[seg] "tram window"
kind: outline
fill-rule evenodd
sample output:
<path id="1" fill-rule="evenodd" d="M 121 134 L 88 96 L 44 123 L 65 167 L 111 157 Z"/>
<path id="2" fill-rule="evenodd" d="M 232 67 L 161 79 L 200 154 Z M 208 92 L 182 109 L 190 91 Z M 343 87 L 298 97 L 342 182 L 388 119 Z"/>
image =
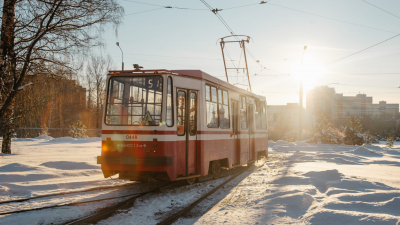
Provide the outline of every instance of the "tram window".
<path id="1" fill-rule="evenodd" d="M 167 103 L 166 120 L 166 125 L 169 126 L 173 126 L 173 104 L 172 97 L 173 99 L 172 92 L 173 87 L 172 84 L 172 77 L 168 77 L 167 82 Z"/>
<path id="2" fill-rule="evenodd" d="M 218 89 L 219 97 L 219 120 L 220 128 L 230 128 L 229 109 L 228 95 L 227 91 L 219 90 Z"/>
<path id="3" fill-rule="evenodd" d="M 189 133 L 191 136 L 196 135 L 197 131 L 197 110 L 196 93 L 191 92 L 193 93 L 190 93 L 190 103 L 189 120 Z"/>
<path id="4" fill-rule="evenodd" d="M 183 135 L 185 134 L 186 126 L 185 121 L 186 113 L 185 115 L 186 103 L 186 93 L 183 91 L 179 91 L 177 97 L 177 134 L 179 135 Z"/>
<path id="5" fill-rule="evenodd" d="M 241 101 L 240 118 L 241 124 L 241 128 L 242 130 L 246 130 L 247 128 L 247 109 L 246 98 L 243 96 L 242 95 L 240 99 Z"/>
<path id="6" fill-rule="evenodd" d="M 146 125 L 144 126 L 158 125 L 161 121 L 162 93 L 162 77 L 158 76 L 150 76 L 146 77 L 112 77 L 109 83 L 108 100 L 106 108 L 105 123 L 108 125 Z"/>
<path id="7" fill-rule="evenodd" d="M 206 96 L 206 119 L 207 127 L 210 128 L 218 128 L 218 119 L 217 114 L 218 116 L 217 101 L 217 89 L 214 87 L 207 85 L 206 86 L 206 93 L 207 91 L 207 90 L 211 90 L 211 95 L 208 97 L 210 97 L 207 101 L 207 93 Z"/>
<path id="8" fill-rule="evenodd" d="M 263 102 L 259 105 L 261 105 L 261 119 L 262 129 L 266 130 L 267 129 L 266 116 L 266 106 L 265 102 Z"/>
<path id="9" fill-rule="evenodd" d="M 222 90 L 218 89 L 218 104 L 222 104 L 223 99 L 222 94 Z"/>
<path id="10" fill-rule="evenodd" d="M 206 85 L 206 101 L 211 101 L 210 92 L 210 86 Z"/>
<path id="11" fill-rule="evenodd" d="M 260 102 L 261 101 L 257 100 L 254 102 L 256 103 L 255 106 L 255 116 L 256 128 L 257 130 L 261 130 L 262 128 L 261 119 L 261 115 L 262 111 Z"/>

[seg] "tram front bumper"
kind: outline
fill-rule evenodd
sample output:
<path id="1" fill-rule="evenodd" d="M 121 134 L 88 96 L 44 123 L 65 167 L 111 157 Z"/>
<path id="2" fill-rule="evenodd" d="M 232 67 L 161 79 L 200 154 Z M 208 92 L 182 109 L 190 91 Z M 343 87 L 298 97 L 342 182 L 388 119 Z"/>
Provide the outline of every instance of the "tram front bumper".
<path id="1" fill-rule="evenodd" d="M 121 156 L 97 156 L 97 164 L 114 165 L 135 165 L 160 166 L 169 166 L 173 164 L 173 157 L 143 157 Z"/>

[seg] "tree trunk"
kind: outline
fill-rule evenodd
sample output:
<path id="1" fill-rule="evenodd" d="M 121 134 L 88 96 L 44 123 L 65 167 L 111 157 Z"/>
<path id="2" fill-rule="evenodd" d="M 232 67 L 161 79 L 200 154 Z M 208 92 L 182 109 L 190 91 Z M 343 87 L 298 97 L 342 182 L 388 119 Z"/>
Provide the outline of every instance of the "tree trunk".
<path id="1" fill-rule="evenodd" d="M 3 118 L 4 118 L 3 136 L 2 147 L 2 153 L 7 154 L 11 154 L 11 139 L 13 135 L 14 131 L 14 104 L 12 103 L 6 111 L 6 113 Z"/>

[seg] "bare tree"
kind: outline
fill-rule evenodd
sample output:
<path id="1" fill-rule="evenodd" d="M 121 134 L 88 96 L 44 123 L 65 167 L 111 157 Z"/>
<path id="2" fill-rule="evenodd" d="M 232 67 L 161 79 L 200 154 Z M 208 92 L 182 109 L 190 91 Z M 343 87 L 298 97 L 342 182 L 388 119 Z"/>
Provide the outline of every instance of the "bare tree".
<path id="1" fill-rule="evenodd" d="M 90 47 L 102 45 L 99 36 L 105 29 L 107 24 L 111 24 L 116 28 L 120 24 L 124 9 L 114 0 L 4 0 L 1 29 L 0 52 L 0 116 L 7 115 L 3 120 L 5 124 L 11 121 L 7 118 L 13 118 L 12 104 L 17 94 L 27 94 L 22 91 L 26 85 L 24 81 L 26 76 L 45 72 L 52 73 L 46 69 L 54 65 L 72 69 L 67 59 L 86 52 Z M 11 153 L 11 147 L 10 130 L 4 125 L 2 152 Z"/>
<path id="2" fill-rule="evenodd" d="M 106 80 L 106 75 L 113 67 L 111 56 L 107 54 L 107 57 L 92 55 L 88 63 L 86 70 L 86 74 L 85 78 L 86 78 L 87 89 L 89 93 L 89 102 L 92 103 L 87 105 L 92 108 L 94 113 L 95 119 L 95 128 L 100 130 L 101 126 L 102 110 L 104 103 L 105 90 Z"/>

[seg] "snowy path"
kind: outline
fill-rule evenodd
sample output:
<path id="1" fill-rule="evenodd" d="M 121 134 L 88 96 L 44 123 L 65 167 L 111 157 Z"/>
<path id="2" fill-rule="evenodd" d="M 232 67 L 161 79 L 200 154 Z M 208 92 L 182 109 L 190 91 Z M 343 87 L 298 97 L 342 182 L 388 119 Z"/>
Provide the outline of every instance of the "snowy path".
<path id="1" fill-rule="evenodd" d="M 282 152 L 290 152 L 292 155 L 280 161 L 276 160 L 255 171 L 244 179 L 233 188 L 215 194 L 217 201 L 210 201 L 197 208 L 187 218 L 179 220 L 176 224 L 317 224 L 400 224 L 400 146 L 396 145 L 396 149 L 389 150 L 378 146 L 357 147 L 332 145 L 296 146 L 283 145 L 275 147 L 270 155 Z"/>

